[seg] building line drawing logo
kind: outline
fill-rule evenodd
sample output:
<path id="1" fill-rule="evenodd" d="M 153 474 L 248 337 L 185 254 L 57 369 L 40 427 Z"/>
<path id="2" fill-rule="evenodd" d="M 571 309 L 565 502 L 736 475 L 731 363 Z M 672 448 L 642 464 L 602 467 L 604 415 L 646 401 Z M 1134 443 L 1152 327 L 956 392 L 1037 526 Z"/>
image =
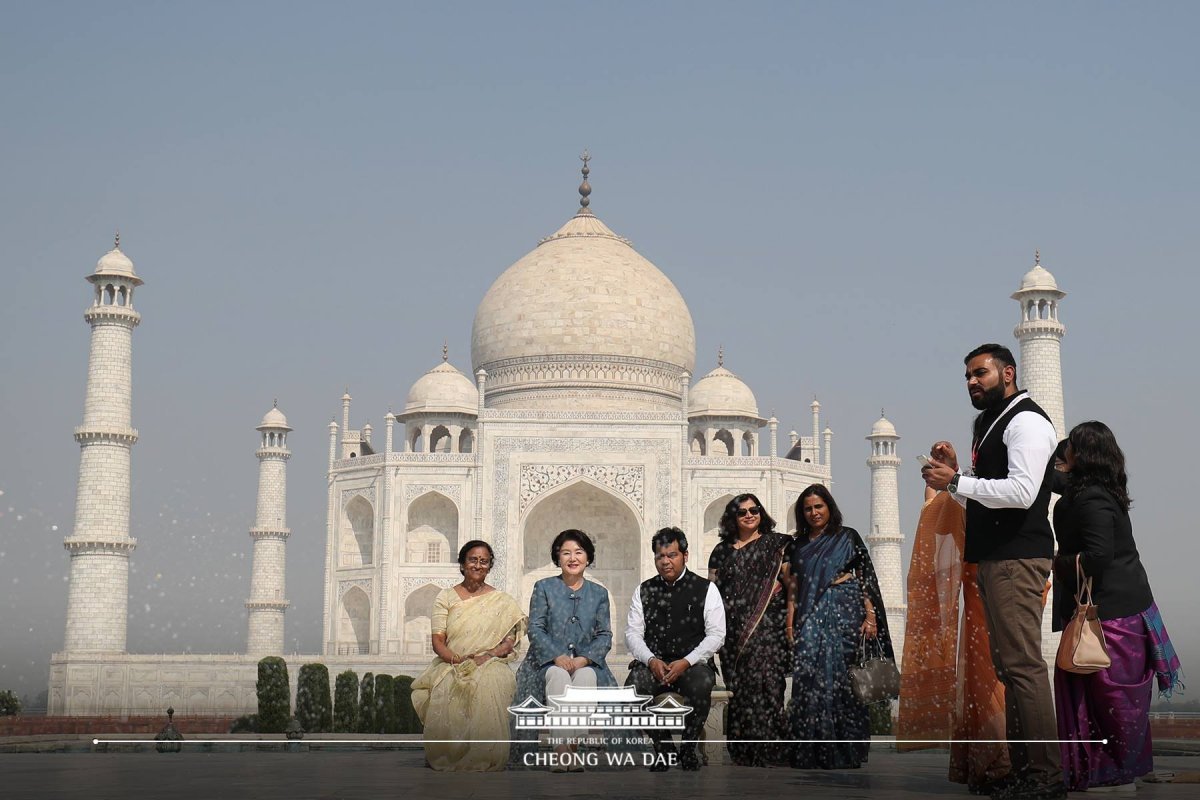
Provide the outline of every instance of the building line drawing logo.
<path id="1" fill-rule="evenodd" d="M 562 695 L 547 698 L 552 705 L 545 705 L 530 697 L 507 710 L 516 718 L 515 726 L 518 730 L 595 729 L 653 729 L 667 731 L 683 731 L 685 724 L 685 718 L 693 709 L 677 701 L 675 695 L 666 695 L 656 702 L 653 697 L 638 694 L 633 686 L 588 688 L 568 686 Z"/>

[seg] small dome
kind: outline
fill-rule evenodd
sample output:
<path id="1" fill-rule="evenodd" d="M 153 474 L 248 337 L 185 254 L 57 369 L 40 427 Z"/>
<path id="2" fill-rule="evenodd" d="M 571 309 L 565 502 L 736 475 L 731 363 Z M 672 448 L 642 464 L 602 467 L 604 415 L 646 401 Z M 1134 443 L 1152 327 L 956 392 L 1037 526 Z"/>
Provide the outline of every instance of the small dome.
<path id="1" fill-rule="evenodd" d="M 269 428 L 274 429 L 280 429 L 293 430 L 288 425 L 286 417 L 278 408 L 277 406 L 273 406 L 264 416 L 256 429 L 261 430 Z"/>
<path id="2" fill-rule="evenodd" d="M 98 260 L 94 276 L 116 276 L 129 278 L 134 280 L 139 284 L 143 282 L 135 274 L 133 262 L 120 250 L 119 246 L 116 246 Z"/>
<path id="3" fill-rule="evenodd" d="M 1058 291 L 1057 282 L 1051 273 L 1039 264 L 1037 264 L 1023 276 L 1019 291 Z"/>
<path id="4" fill-rule="evenodd" d="M 478 405 L 478 389 L 464 374 L 444 360 L 416 381 L 410 389 L 406 399 L 404 414 L 427 412 L 443 412 L 476 414 Z"/>
<path id="5" fill-rule="evenodd" d="M 758 418 L 759 414 L 756 399 L 750 388 L 738 376 L 721 366 L 719 366 L 694 384 L 689 393 L 688 417 L 701 415 L 720 416 L 746 416 Z"/>
<path id="6" fill-rule="evenodd" d="M 879 436 L 898 437 L 896 429 L 892 423 L 883 416 L 881 416 L 872 427 L 870 436 L 873 437 Z"/>

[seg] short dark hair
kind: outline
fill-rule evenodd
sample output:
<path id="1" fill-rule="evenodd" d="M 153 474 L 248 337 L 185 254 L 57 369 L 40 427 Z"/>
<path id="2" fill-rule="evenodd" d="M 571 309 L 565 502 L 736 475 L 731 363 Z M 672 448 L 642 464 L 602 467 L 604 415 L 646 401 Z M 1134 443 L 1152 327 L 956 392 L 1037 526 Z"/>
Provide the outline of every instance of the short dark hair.
<path id="1" fill-rule="evenodd" d="M 654 554 L 660 548 L 676 542 L 681 553 L 688 553 L 688 541 L 685 533 L 679 527 L 665 527 L 658 530 L 653 536 L 651 540 L 651 549 Z"/>
<path id="2" fill-rule="evenodd" d="M 470 551 L 478 547 L 482 547 L 486 548 L 489 554 L 489 558 L 494 564 L 495 560 L 494 551 L 489 543 L 481 540 L 472 540 L 465 543 L 459 550 L 457 559 L 460 566 L 460 573 L 465 566 L 467 555 Z"/>
<path id="3" fill-rule="evenodd" d="M 550 550 L 552 563 L 557 566 L 559 551 L 567 541 L 576 541 L 586 553 L 589 565 L 593 565 L 595 561 L 595 546 L 589 536 L 581 530 L 575 529 L 566 529 L 558 534 L 552 542 Z"/>
<path id="4" fill-rule="evenodd" d="M 803 507 L 805 499 L 812 496 L 820 497 L 828 507 L 829 513 L 829 521 L 826 526 L 826 531 L 830 533 L 837 533 L 843 527 L 843 516 L 836 502 L 826 486 L 819 483 L 814 483 L 802 491 L 796 503 L 797 528 L 799 533 L 806 535 L 812 531 L 803 514 Z"/>
<path id="5" fill-rule="evenodd" d="M 964 358 L 964 364 L 968 364 L 973 359 L 981 355 L 989 355 L 996 361 L 1000 363 L 1004 366 L 1010 366 L 1016 369 L 1016 361 L 1010 349 L 998 343 L 986 343 L 977 347 L 968 353 Z"/>
<path id="6" fill-rule="evenodd" d="M 773 532 L 776 524 L 756 495 L 752 493 L 744 493 L 736 496 L 727 503 L 719 523 L 720 531 L 720 538 L 724 541 L 731 541 L 737 537 L 737 511 L 740 504 L 748 500 L 752 500 L 756 506 L 762 509 L 760 516 L 759 532 L 764 534 Z"/>
<path id="7" fill-rule="evenodd" d="M 1132 503 L 1128 493 L 1125 457 L 1111 429 L 1104 423 L 1092 420 L 1079 423 L 1067 435 L 1073 457 L 1073 464 L 1068 476 L 1068 495 L 1073 496 L 1087 486 L 1100 486 L 1114 496 L 1123 508 L 1128 509 Z"/>

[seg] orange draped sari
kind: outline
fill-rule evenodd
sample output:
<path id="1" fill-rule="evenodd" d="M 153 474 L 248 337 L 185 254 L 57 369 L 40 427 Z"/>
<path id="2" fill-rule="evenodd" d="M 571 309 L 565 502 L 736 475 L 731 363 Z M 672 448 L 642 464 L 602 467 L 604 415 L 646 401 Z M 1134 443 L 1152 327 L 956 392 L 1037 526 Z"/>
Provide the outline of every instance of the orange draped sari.
<path id="1" fill-rule="evenodd" d="M 940 492 L 925 503 L 919 519 L 908 576 L 908 611 L 896 739 L 955 740 L 950 749 L 949 780 L 979 787 L 1004 777 L 1011 770 L 1005 738 L 1004 686 L 995 677 L 983 608 L 976 582 L 977 565 L 964 563 L 965 511 L 947 492 Z M 899 752 L 944 747 L 940 742 L 908 743 L 898 741 Z"/>

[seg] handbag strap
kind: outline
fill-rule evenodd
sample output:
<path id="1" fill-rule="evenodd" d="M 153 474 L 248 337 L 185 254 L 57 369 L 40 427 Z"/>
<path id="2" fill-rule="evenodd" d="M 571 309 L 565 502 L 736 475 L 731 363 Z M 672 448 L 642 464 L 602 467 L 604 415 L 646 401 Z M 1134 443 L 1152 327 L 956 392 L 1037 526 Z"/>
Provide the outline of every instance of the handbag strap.
<path id="1" fill-rule="evenodd" d="M 1085 575 L 1081 562 L 1081 552 L 1076 557 L 1076 570 L 1077 590 L 1075 594 L 1076 604 L 1081 605 L 1085 604 L 1083 598 L 1086 593 L 1086 605 L 1093 605 L 1093 600 L 1092 589 L 1093 579 Z"/>

